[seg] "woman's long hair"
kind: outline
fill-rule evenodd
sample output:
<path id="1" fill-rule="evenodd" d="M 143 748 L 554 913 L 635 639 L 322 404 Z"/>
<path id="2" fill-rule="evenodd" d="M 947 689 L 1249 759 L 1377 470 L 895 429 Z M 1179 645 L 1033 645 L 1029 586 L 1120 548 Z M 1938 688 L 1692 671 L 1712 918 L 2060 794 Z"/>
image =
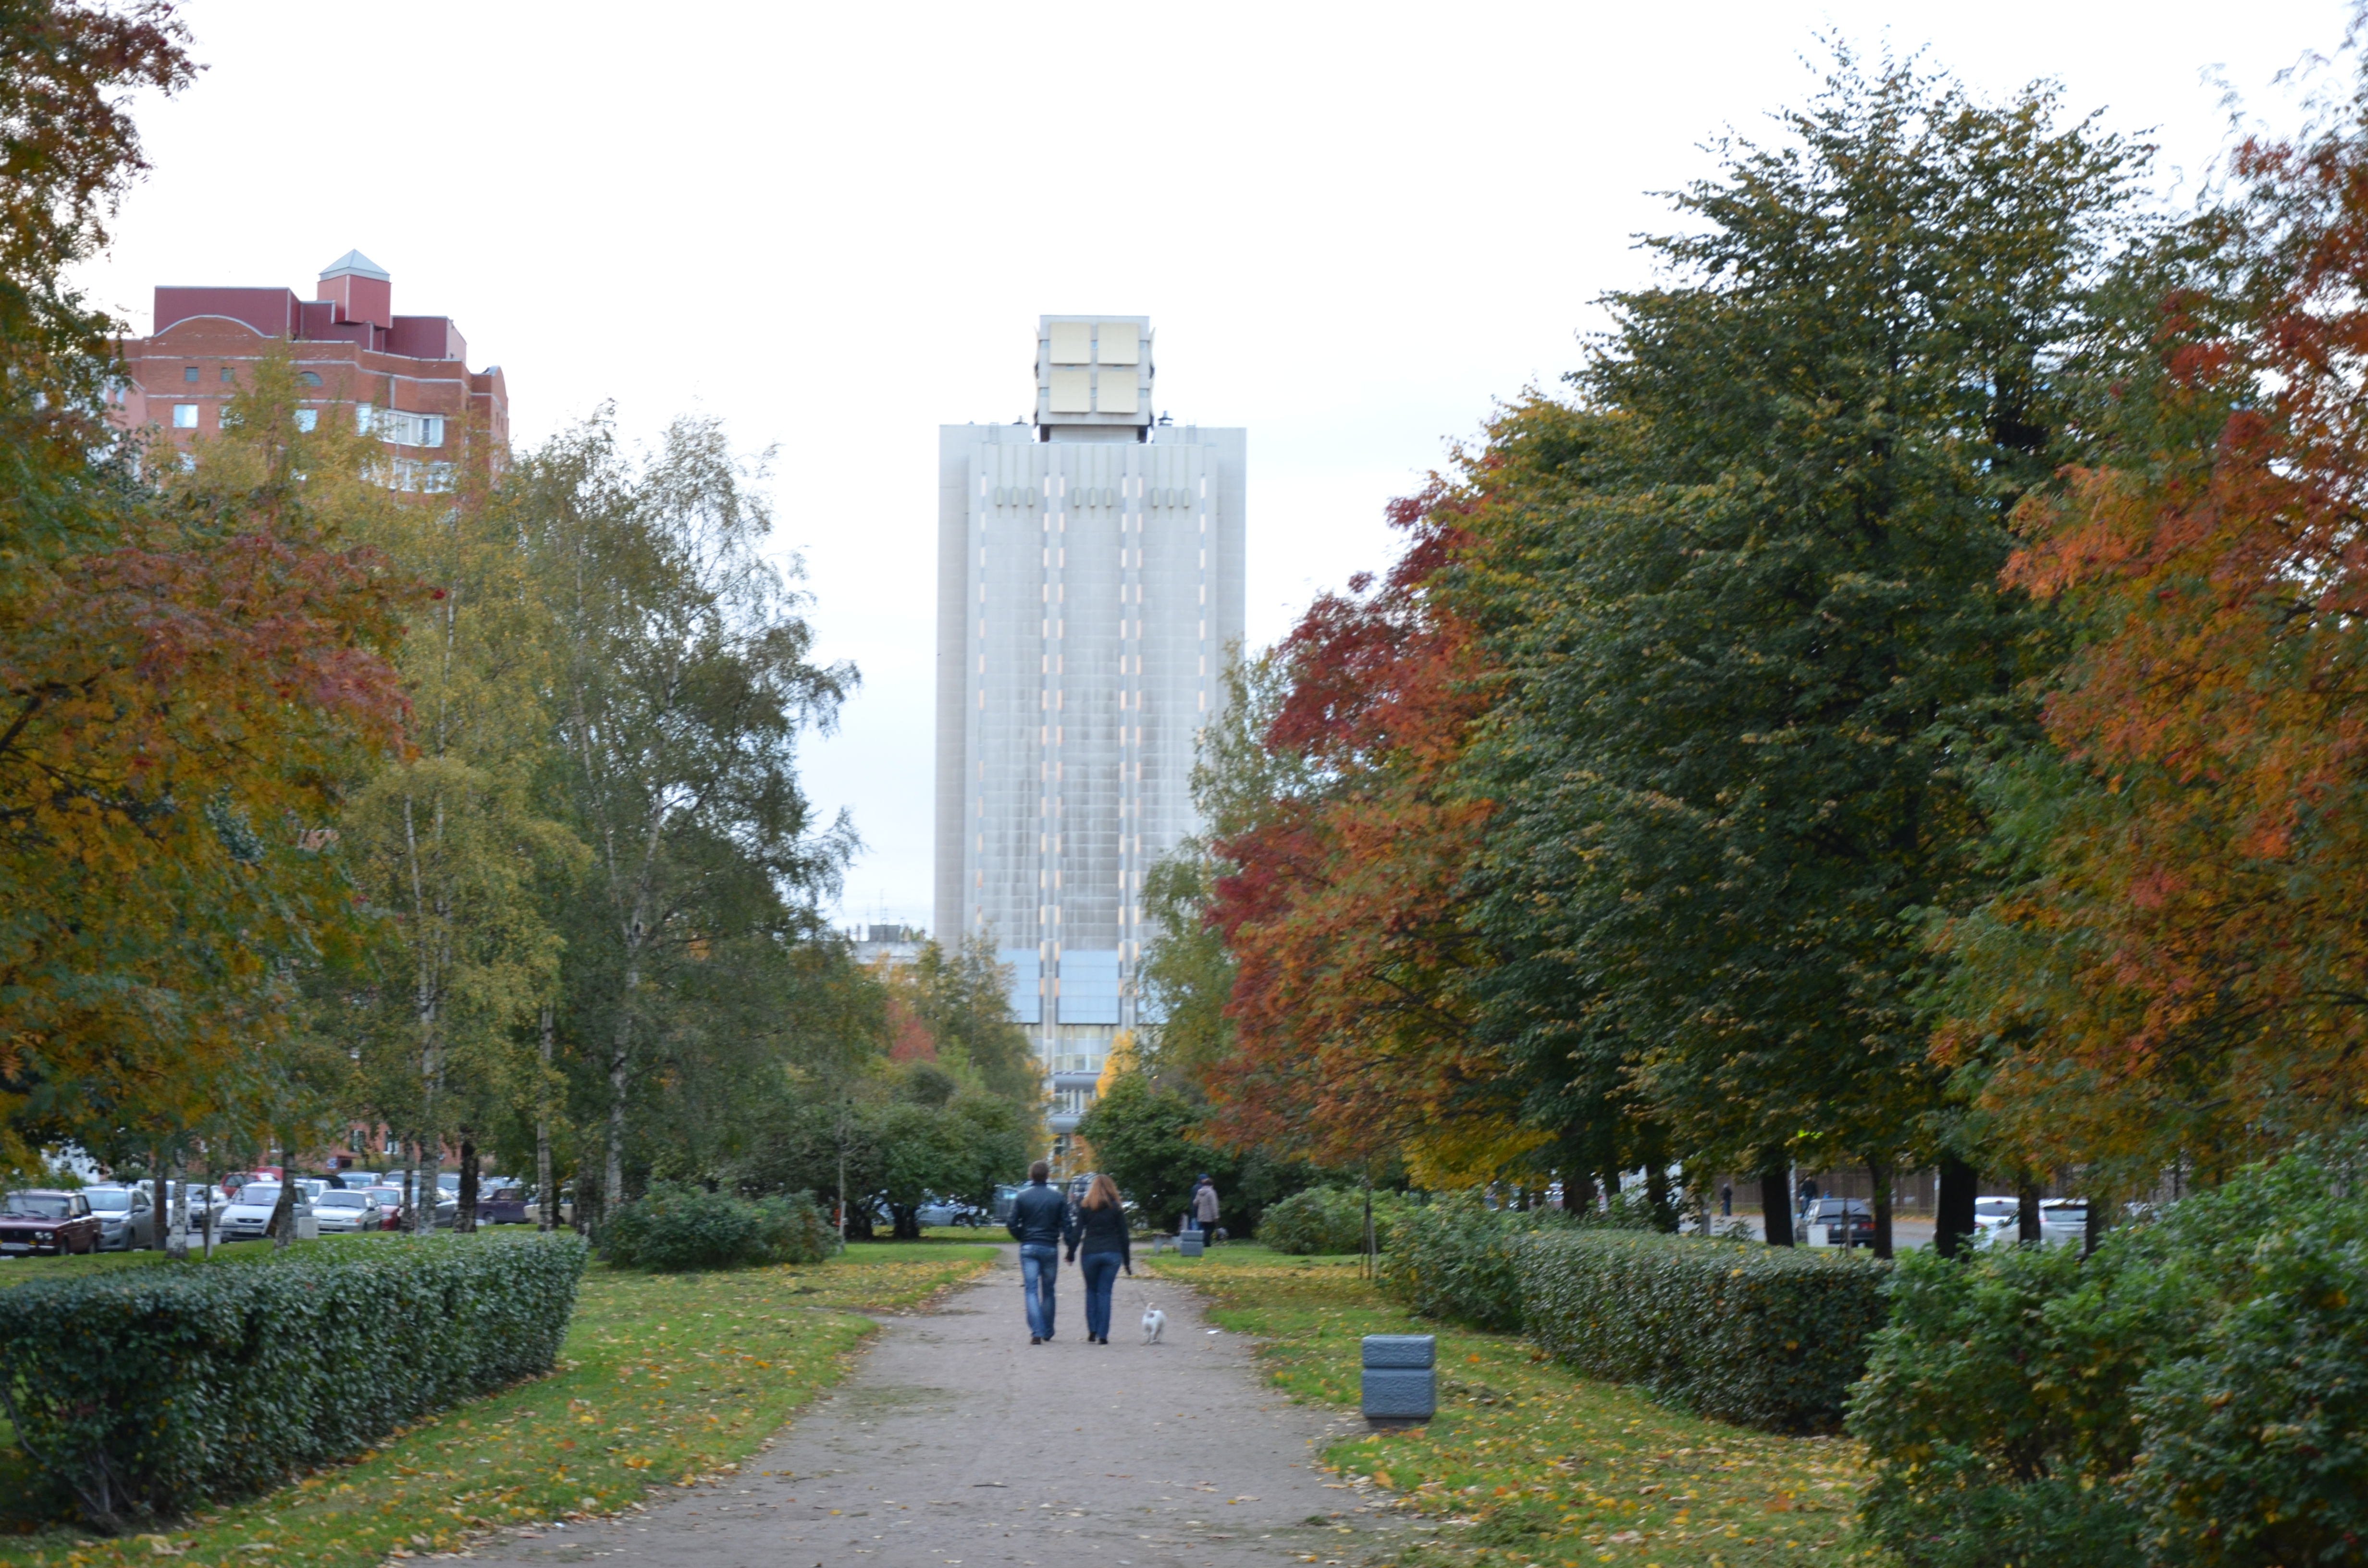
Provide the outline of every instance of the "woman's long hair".
<path id="1" fill-rule="evenodd" d="M 1108 1175 L 1095 1175 L 1080 1205 L 1085 1209 L 1097 1209 L 1121 1204 L 1120 1193 Z"/>

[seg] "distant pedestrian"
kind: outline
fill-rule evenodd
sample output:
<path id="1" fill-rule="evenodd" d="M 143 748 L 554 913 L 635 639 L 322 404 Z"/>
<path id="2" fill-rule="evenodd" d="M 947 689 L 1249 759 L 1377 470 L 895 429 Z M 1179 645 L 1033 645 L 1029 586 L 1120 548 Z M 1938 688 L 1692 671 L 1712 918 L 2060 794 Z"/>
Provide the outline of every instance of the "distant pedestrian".
<path id="1" fill-rule="evenodd" d="M 1732 1205 L 1733 1190 L 1731 1184 L 1725 1184 L 1721 1187 L 1722 1217 L 1731 1216 L 1733 1212 Z"/>
<path id="2" fill-rule="evenodd" d="M 1220 1210 L 1220 1202 L 1217 1191 L 1208 1175 L 1203 1173 L 1192 1198 L 1192 1213 L 1197 1228 L 1205 1233 L 1211 1233 L 1214 1232 Z"/>
<path id="3" fill-rule="evenodd" d="M 1108 1345 L 1114 1281 L 1121 1267 L 1131 1277 L 1131 1241 L 1128 1222 L 1118 1190 L 1107 1175 L 1096 1175 L 1079 1206 L 1079 1224 L 1069 1246 L 1069 1261 L 1081 1263 L 1087 1293 L 1086 1311 L 1089 1341 Z"/>
<path id="4" fill-rule="evenodd" d="M 1064 1194 L 1048 1185 L 1049 1165 L 1040 1159 L 1030 1166 L 1030 1184 L 1016 1196 L 1007 1229 L 1019 1245 L 1027 1317 L 1033 1345 L 1047 1342 L 1054 1336 L 1055 1285 L 1063 1243 L 1074 1247 L 1077 1237 Z"/>

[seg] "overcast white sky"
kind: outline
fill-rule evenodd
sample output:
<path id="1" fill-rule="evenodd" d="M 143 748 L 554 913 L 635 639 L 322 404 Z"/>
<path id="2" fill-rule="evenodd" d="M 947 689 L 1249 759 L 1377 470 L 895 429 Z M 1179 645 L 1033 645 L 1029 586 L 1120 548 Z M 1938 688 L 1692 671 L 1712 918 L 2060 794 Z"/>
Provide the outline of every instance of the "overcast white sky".
<path id="1" fill-rule="evenodd" d="M 186 7 L 207 73 L 181 99 L 142 115 L 155 171 L 123 211 L 113 252 L 87 273 L 94 293 L 145 332 L 156 283 L 311 286 L 321 267 L 355 246 L 393 272 L 397 311 L 455 316 L 475 368 L 506 368 L 518 439 L 529 443 L 611 399 L 627 431 L 647 435 L 681 412 L 720 415 L 749 449 L 775 446 L 780 540 L 804 559 L 824 653 L 859 664 L 864 683 L 837 737 L 808 745 L 805 777 L 822 809 L 848 808 L 870 847 L 847 885 L 846 919 L 928 920 L 935 426 L 1026 414 L 1035 317 L 1045 311 L 1149 313 L 1159 337 L 1157 403 L 1184 420 L 1249 427 L 1249 632 L 1270 642 L 1313 594 L 1388 557 L 1382 511 L 1505 397 L 1569 369 L 1599 294 L 1645 278 L 1632 235 L 1665 225 L 1661 191 L 1709 172 L 1706 140 L 1815 90 L 1819 33 L 1927 56 L 1992 95 L 2040 75 L 2062 80 L 2069 108 L 2158 138 L 2165 165 L 2198 175 L 2222 158 L 2230 119 L 2213 72 L 2273 125 L 2291 118 L 2275 74 L 2341 41 L 2344 0 L 2254 0 L 2247 5 L 2062 0 L 2042 7 L 1757 3 L 1087 6 L 436 3 L 347 7 L 265 0 L 199 0 Z"/>

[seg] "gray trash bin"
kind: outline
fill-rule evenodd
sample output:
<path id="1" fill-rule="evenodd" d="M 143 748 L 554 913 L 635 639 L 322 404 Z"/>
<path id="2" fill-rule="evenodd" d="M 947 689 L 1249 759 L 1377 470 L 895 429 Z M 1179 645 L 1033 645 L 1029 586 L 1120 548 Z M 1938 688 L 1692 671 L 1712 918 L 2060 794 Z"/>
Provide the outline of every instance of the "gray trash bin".
<path id="1" fill-rule="evenodd" d="M 1198 1231 L 1189 1231 L 1180 1234 L 1178 1239 L 1178 1250 L 1181 1256 L 1188 1257 L 1201 1257 L 1203 1254 L 1203 1234 Z"/>
<path id="2" fill-rule="evenodd" d="M 1366 1419 L 1377 1422 L 1429 1421 L 1436 1413 L 1435 1336 L 1427 1335 L 1376 1335 L 1362 1337 L 1361 1406 Z"/>

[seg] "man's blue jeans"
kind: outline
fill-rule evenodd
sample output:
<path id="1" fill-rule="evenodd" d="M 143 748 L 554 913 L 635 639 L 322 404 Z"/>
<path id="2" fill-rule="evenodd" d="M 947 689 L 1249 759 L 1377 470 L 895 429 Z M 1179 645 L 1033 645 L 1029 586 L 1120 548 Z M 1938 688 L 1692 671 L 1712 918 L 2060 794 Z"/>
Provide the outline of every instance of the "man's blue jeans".
<path id="1" fill-rule="evenodd" d="M 1080 1261 L 1086 1291 L 1086 1313 L 1089 1336 L 1106 1339 L 1110 1331 L 1114 1283 L 1123 1263 L 1122 1255 L 1113 1252 L 1085 1253 Z"/>
<path id="2" fill-rule="evenodd" d="M 1053 1338 L 1055 1310 L 1055 1283 L 1060 1256 L 1058 1245 L 1032 1244 L 1021 1245 L 1020 1257 L 1028 1322 L 1031 1334 L 1045 1339 Z"/>

